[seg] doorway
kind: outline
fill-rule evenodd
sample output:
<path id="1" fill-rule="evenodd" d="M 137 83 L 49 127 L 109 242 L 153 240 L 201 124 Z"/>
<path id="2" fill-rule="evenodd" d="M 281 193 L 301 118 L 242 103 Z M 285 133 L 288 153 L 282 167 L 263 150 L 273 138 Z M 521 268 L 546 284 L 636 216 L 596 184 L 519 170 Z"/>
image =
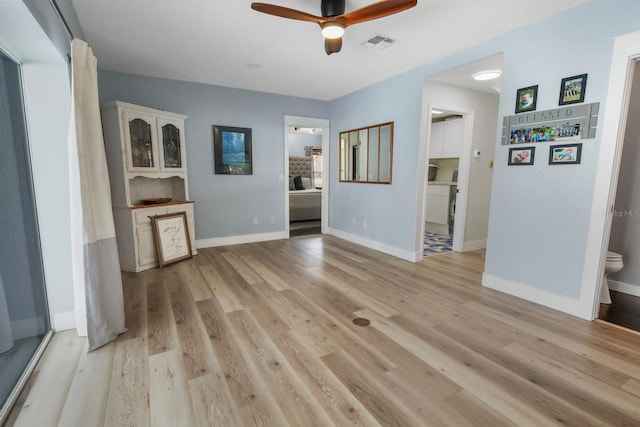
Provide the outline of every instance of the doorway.
<path id="1" fill-rule="evenodd" d="M 325 233 L 328 226 L 329 160 L 329 137 L 330 133 L 329 120 L 294 116 L 285 116 L 284 168 L 285 194 L 285 230 L 290 237 L 301 235 Z"/>
<path id="2" fill-rule="evenodd" d="M 580 295 L 579 308 L 583 313 L 585 318 L 597 319 L 600 311 L 600 289 L 602 285 L 605 271 L 605 259 L 609 246 L 618 185 L 620 168 L 631 95 L 631 89 L 636 63 L 640 58 L 640 31 L 617 37 L 614 41 L 606 103 L 607 107 L 602 122 L 602 132 L 591 215 L 586 245 L 585 264 L 583 271 L 583 290 Z"/>
<path id="3" fill-rule="evenodd" d="M 423 126 L 426 145 L 419 167 L 426 171 L 424 181 L 417 184 L 424 189 L 420 199 L 423 205 L 421 220 L 418 225 L 417 248 L 422 248 L 423 255 L 429 255 L 430 250 L 428 245 L 434 231 L 441 238 L 449 238 L 451 251 L 461 252 L 486 248 L 486 243 L 493 172 L 493 158 L 496 143 L 502 62 L 502 53 L 429 77 L 425 81 L 423 93 Z M 482 81 L 474 80 L 473 76 L 488 70 L 496 72 L 497 78 Z M 429 181 L 429 168 L 433 178 Z"/>
<path id="4" fill-rule="evenodd" d="M 615 194 L 615 201 L 611 221 L 611 228 L 607 250 L 622 255 L 622 270 L 608 274 L 607 281 L 602 283 L 605 300 L 608 288 L 611 302 L 600 300 L 600 319 L 640 332 L 640 261 L 640 243 L 637 238 L 640 228 L 640 212 L 638 208 L 640 201 L 637 190 L 640 186 L 640 176 L 637 172 L 637 165 L 640 160 L 640 147 L 637 143 L 640 139 L 640 61 L 636 60 L 631 66 L 629 75 L 630 87 L 628 94 L 629 101 L 625 111 L 626 123 L 622 140 L 622 150 Z M 608 262 L 605 267 L 612 264 Z"/>
<path id="5" fill-rule="evenodd" d="M 0 158 L 0 175 L 3 183 L 0 187 L 0 198 L 3 202 L 0 206 L 0 254 L 0 350 L 0 425 L 17 396 L 17 392 L 36 356 L 50 335 L 50 326 L 37 218 L 22 94 L 20 66 L 0 50 L 0 142 L 3 154 Z"/>
<path id="6" fill-rule="evenodd" d="M 462 252 L 464 229 L 464 208 L 458 208 L 458 178 L 460 174 L 460 166 L 466 166 L 466 159 L 465 152 L 471 141 L 466 140 L 472 134 L 466 129 L 473 126 L 473 112 L 459 107 L 447 107 L 437 104 L 431 104 L 431 127 L 427 157 L 428 168 L 427 187 L 425 194 L 424 213 L 424 256 L 454 251 Z M 463 178 L 469 174 L 463 172 Z M 462 206 L 462 196 L 460 200 Z"/>

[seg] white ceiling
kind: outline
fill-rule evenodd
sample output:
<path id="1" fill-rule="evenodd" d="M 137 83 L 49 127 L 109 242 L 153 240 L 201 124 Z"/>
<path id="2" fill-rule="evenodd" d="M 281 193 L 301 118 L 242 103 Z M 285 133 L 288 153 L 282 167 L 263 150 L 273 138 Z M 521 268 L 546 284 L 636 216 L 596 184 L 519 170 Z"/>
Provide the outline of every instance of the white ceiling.
<path id="1" fill-rule="evenodd" d="M 483 81 L 477 81 L 472 78 L 474 74 L 482 71 L 495 70 L 502 70 L 503 54 L 497 54 L 477 61 L 430 76 L 427 81 L 429 81 L 464 87 L 485 92 L 494 93 L 500 93 L 501 83 L 501 77 L 495 79 Z"/>
<path id="2" fill-rule="evenodd" d="M 317 24 L 290 20 L 260 13 L 250 9 L 251 0 L 71 0 L 87 40 L 97 57 L 100 69 L 238 88 L 323 100 L 331 100 L 516 29 L 584 3 L 588 0 L 419 0 L 416 7 L 394 15 L 347 27 L 341 52 L 327 56 L 324 50 L 324 42 Z M 259 0 L 315 14 L 320 16 L 320 0 Z M 362 43 L 376 35 L 383 35 L 399 41 L 390 47 L 382 50 L 363 47 Z M 346 10 L 350 11 L 372 3 L 372 0 L 346 0 Z"/>

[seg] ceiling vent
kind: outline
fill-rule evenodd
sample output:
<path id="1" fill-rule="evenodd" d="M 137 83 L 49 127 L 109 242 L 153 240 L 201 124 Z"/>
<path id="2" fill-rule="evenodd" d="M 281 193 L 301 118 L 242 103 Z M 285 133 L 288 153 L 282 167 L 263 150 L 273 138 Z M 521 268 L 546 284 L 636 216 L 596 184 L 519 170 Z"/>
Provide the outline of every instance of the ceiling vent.
<path id="1" fill-rule="evenodd" d="M 390 38 L 380 35 L 376 35 L 378 36 L 373 37 L 362 44 L 363 46 L 380 50 L 385 49 L 395 43 L 396 41 Z"/>

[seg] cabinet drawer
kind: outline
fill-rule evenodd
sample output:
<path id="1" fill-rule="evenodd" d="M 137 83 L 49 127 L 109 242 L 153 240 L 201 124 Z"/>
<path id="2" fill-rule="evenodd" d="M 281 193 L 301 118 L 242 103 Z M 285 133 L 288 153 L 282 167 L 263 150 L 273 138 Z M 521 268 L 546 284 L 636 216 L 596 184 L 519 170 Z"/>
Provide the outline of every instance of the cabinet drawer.
<path id="1" fill-rule="evenodd" d="M 150 217 L 153 216 L 165 214 L 167 213 L 166 207 L 158 207 L 156 208 L 150 208 L 138 209 L 134 210 L 134 218 L 136 224 L 141 224 L 150 222 Z"/>
<path id="2" fill-rule="evenodd" d="M 192 204 L 179 204 L 177 205 L 172 205 L 167 207 L 167 213 L 184 212 L 182 211 L 186 212 L 187 216 L 193 216 L 193 208 Z"/>
<path id="3" fill-rule="evenodd" d="M 447 196 L 448 197 L 450 193 L 450 186 L 448 185 L 428 185 L 427 188 L 427 195 Z"/>

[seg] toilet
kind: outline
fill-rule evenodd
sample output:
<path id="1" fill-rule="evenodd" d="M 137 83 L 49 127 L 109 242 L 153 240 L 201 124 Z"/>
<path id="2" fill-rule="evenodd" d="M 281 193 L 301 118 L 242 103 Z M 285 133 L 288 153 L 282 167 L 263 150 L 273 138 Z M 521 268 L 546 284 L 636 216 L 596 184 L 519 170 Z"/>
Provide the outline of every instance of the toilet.
<path id="1" fill-rule="evenodd" d="M 600 289 L 600 303 L 609 304 L 612 302 L 610 296 L 608 281 L 608 275 L 619 271 L 623 268 L 623 264 L 622 255 L 608 250 L 606 258 L 605 271 L 602 285 Z"/>

